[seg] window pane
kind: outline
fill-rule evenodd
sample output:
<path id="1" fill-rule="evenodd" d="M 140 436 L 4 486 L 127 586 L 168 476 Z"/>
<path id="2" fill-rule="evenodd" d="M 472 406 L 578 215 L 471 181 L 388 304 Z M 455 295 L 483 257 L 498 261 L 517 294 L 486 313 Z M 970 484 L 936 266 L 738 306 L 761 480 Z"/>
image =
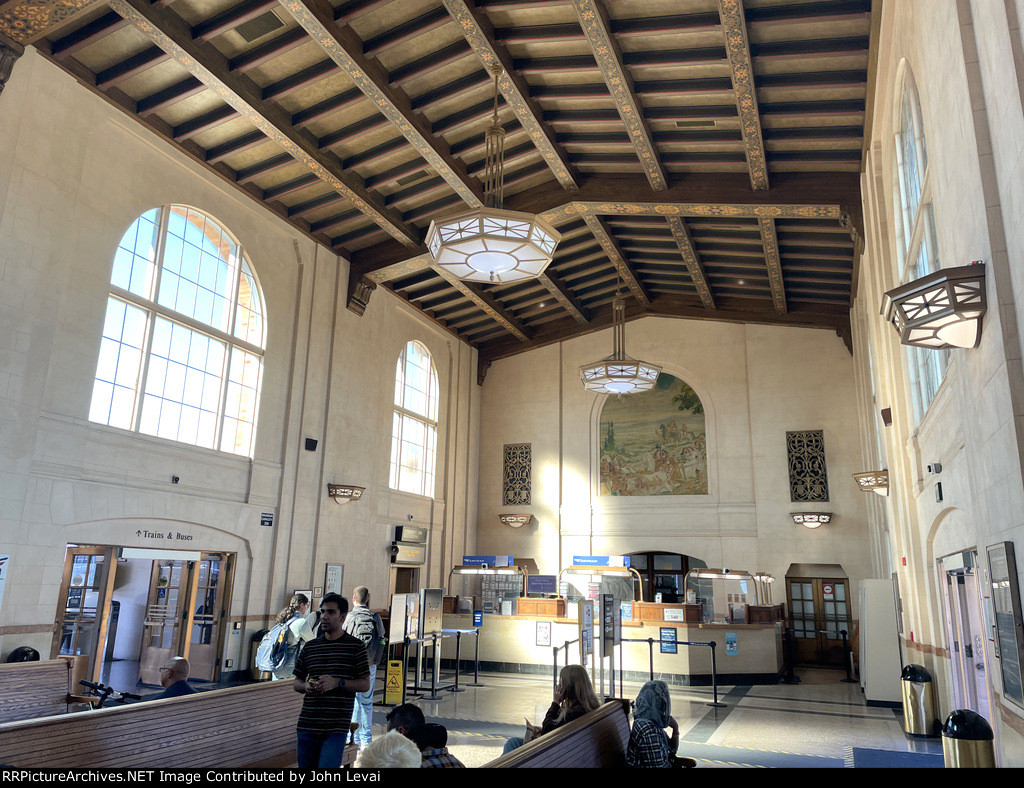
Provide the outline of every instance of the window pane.
<path id="1" fill-rule="evenodd" d="M 654 570 L 681 570 L 682 566 L 681 561 L 681 556 L 677 555 L 655 555 L 653 558 Z"/>
<path id="2" fill-rule="evenodd" d="M 106 313 L 89 416 L 91 421 L 130 430 L 134 422 L 134 411 L 141 370 L 142 353 L 147 327 L 147 312 L 110 296 Z"/>
<path id="3" fill-rule="evenodd" d="M 150 298 L 155 274 L 155 263 L 158 234 L 159 210 L 153 209 L 137 219 L 129 228 L 122 238 L 115 253 L 111 282 L 115 286 L 131 292 L 144 298 Z"/>
<path id="4" fill-rule="evenodd" d="M 237 348 L 232 348 L 227 385 L 226 414 L 220 449 L 238 454 L 250 455 L 256 426 L 256 416 L 262 372 L 262 361 L 260 357 Z"/>

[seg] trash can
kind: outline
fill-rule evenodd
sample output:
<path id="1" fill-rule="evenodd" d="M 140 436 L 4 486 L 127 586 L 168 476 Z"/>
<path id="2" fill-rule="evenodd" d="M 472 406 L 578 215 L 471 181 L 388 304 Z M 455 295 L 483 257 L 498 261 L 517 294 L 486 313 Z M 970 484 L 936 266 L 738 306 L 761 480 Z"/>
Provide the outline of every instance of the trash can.
<path id="1" fill-rule="evenodd" d="M 995 768 L 994 739 L 992 728 L 982 716 L 971 710 L 954 710 L 947 719 L 942 729 L 942 743 L 945 768 Z"/>
<path id="2" fill-rule="evenodd" d="M 263 638 L 269 630 L 267 629 L 261 629 L 253 634 L 250 643 L 250 654 L 249 661 L 251 678 L 255 681 L 264 681 L 271 680 L 273 677 L 270 672 L 260 670 L 256 665 L 256 657 L 259 646 Z"/>
<path id="3" fill-rule="evenodd" d="M 908 736 L 928 738 L 938 737 L 941 725 L 936 711 L 933 680 L 929 672 L 922 665 L 908 664 L 903 669 L 901 676 L 903 710 L 905 731 Z"/>

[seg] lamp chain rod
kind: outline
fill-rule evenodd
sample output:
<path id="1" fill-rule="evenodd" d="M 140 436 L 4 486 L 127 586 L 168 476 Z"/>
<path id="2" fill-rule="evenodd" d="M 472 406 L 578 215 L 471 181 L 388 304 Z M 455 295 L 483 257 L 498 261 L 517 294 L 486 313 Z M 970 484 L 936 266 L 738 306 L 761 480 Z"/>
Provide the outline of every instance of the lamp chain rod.
<path id="1" fill-rule="evenodd" d="M 486 206 L 492 208 L 501 208 L 503 201 L 503 164 L 505 132 L 499 121 L 498 108 L 499 86 L 499 78 L 503 71 L 500 66 L 496 65 L 492 67 L 495 89 L 492 122 L 485 135 L 486 154 L 484 183 L 485 199 Z"/>

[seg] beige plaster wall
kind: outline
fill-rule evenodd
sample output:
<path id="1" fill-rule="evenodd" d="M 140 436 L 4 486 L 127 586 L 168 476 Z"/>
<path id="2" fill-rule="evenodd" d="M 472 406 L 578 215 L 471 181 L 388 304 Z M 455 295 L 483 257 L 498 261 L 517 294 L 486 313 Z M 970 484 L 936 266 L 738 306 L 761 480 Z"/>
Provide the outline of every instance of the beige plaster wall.
<path id="1" fill-rule="evenodd" d="M 430 529 L 430 548 L 423 583 L 439 585 L 452 556 L 474 539 L 478 397 L 475 351 L 379 290 L 362 318 L 345 309 L 348 264 L 156 139 L 30 49 L 18 62 L 0 100 L 0 552 L 13 556 L 0 615 L 0 655 L 22 644 L 49 653 L 66 543 L 154 546 L 136 531 L 180 532 L 193 537 L 187 547 L 237 552 L 239 560 L 230 617 L 245 621 L 245 631 L 229 635 L 223 658 L 244 661 L 248 633 L 281 607 L 292 589 L 322 586 L 325 562 L 345 563 L 344 592 L 368 584 L 374 605 L 386 606 L 391 568 L 386 553 L 396 522 L 412 522 Z M 210 213 L 236 236 L 248 252 L 263 289 L 269 329 L 255 450 L 253 460 L 92 424 L 87 419 L 114 249 L 126 228 L 141 212 L 167 203 L 183 203 Z M 394 366 L 406 341 L 420 340 L 432 353 L 440 381 L 440 426 L 436 492 L 431 498 L 388 490 Z M 365 485 L 363 500 L 340 507 L 325 495 L 329 481 Z M 264 511 L 275 514 L 273 529 L 259 525 Z M 320 441 L 316 452 L 304 451 L 306 436 Z"/>
<path id="2" fill-rule="evenodd" d="M 578 366 L 608 355 L 612 343 L 608 330 L 493 363 L 482 390 L 478 535 L 480 552 L 534 559 L 540 572 L 552 575 L 570 564 L 573 554 L 615 555 L 654 549 L 683 553 L 706 561 L 709 566 L 770 572 L 777 577 L 776 598 L 785 599 L 784 577 L 791 563 L 841 563 L 853 581 L 853 599 L 858 579 L 871 576 L 864 499 L 850 475 L 862 470 L 852 358 L 836 334 L 820 330 L 645 317 L 626 326 L 627 351 L 688 382 L 703 400 L 707 428 L 709 495 L 701 496 L 610 497 L 597 495 L 597 441 L 602 398 L 582 389 Z M 823 429 L 831 500 L 825 506 L 790 502 L 786 431 Z M 533 506 L 533 522 L 515 530 L 499 524 L 498 513 L 518 509 L 501 505 L 502 448 L 505 443 L 532 443 Z M 834 511 L 832 525 L 812 531 L 794 523 L 789 513 L 805 509 Z"/>

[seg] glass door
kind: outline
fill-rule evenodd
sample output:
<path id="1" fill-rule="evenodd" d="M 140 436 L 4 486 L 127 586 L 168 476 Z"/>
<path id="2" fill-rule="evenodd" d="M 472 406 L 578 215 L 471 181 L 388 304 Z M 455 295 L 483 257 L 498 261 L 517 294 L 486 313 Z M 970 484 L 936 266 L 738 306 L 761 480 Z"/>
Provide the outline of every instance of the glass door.
<path id="1" fill-rule="evenodd" d="M 196 569 L 197 574 L 192 606 L 193 613 L 188 646 L 188 657 L 190 661 L 192 678 L 205 681 L 216 681 L 219 677 L 219 661 L 218 656 L 223 637 L 223 624 L 226 614 L 226 592 L 230 587 L 230 577 L 233 556 L 203 553 Z"/>
<path id="2" fill-rule="evenodd" d="M 102 658 L 97 659 L 97 654 L 103 654 L 106 638 L 114 574 L 110 567 L 116 567 L 113 547 L 88 547 L 68 545 L 54 629 L 54 638 L 51 649 L 51 658 L 61 655 L 77 655 L 90 660 L 85 676 L 97 683 L 102 666 Z"/>
<path id="3" fill-rule="evenodd" d="M 828 578 L 787 578 L 787 591 L 791 622 L 797 645 L 797 659 L 799 663 L 829 667 L 844 667 L 844 652 L 841 631 L 845 629 L 849 638 L 851 631 L 851 621 L 848 596 L 848 581 L 844 579 Z"/>
<path id="4" fill-rule="evenodd" d="M 954 698 L 959 708 L 972 709 L 988 719 L 989 713 L 989 696 L 979 598 L 977 586 L 977 579 L 972 566 L 946 572 L 945 602 L 946 606 L 947 635 L 950 646 L 951 667 L 954 689 Z"/>
<path id="5" fill-rule="evenodd" d="M 160 685 L 160 668 L 171 658 L 177 656 L 187 657 L 180 646 L 185 613 L 190 608 L 185 603 L 191 591 L 190 562 L 166 559 L 158 559 L 153 561 L 143 629 L 142 645 L 140 655 L 140 683 Z"/>

